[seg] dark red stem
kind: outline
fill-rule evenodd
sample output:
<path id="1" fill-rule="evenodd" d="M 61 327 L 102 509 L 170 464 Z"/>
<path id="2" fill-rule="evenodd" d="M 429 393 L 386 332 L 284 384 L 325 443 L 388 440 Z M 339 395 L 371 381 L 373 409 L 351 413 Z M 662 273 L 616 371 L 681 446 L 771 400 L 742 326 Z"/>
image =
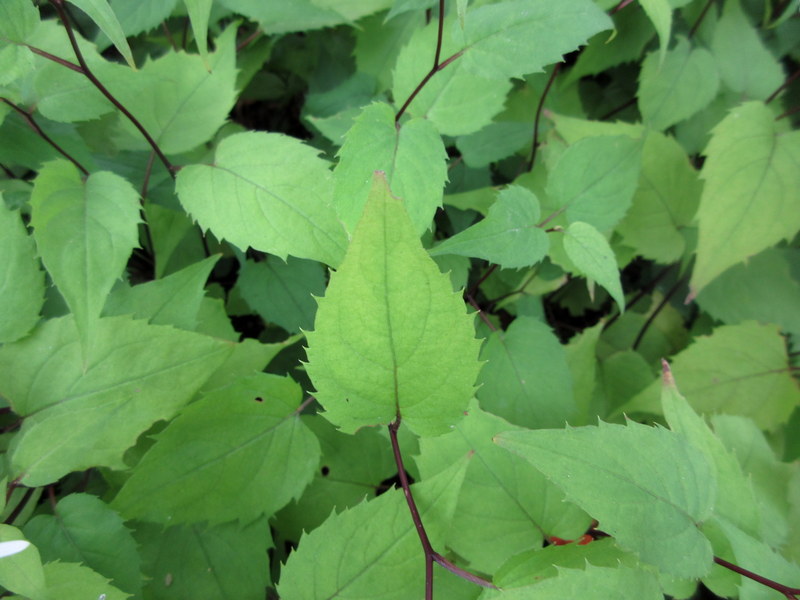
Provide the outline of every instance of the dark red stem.
<path id="1" fill-rule="evenodd" d="M 524 171 L 531 171 L 534 165 L 537 151 L 539 144 L 539 128 L 541 115 L 546 98 L 559 71 L 562 63 L 557 63 L 554 67 L 541 96 L 538 104 L 535 117 L 531 152 Z"/>
<path id="2" fill-rule="evenodd" d="M 788 600 L 796 600 L 797 595 L 800 594 L 800 588 L 793 588 L 779 583 L 729 562 L 715 555 L 714 562 L 721 566 L 779 592 L 783 594 Z"/>
<path id="3" fill-rule="evenodd" d="M 688 38 L 690 39 L 694 36 L 715 0 L 708 0 L 706 4 L 688 34 Z"/>

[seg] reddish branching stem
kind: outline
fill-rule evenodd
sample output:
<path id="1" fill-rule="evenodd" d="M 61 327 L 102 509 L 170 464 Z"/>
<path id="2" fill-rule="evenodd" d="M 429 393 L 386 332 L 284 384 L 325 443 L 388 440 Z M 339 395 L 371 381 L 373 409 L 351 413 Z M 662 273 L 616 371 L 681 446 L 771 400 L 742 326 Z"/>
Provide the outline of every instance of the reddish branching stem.
<path id="1" fill-rule="evenodd" d="M 797 597 L 800 592 L 800 588 L 794 588 L 787 586 L 743 568 L 715 555 L 714 560 L 715 563 L 740 575 L 748 578 L 774 590 L 784 595 L 789 600 L 797 600 Z"/>
<path id="2" fill-rule="evenodd" d="M 437 563 L 456 575 L 483 587 L 497 589 L 493 584 L 455 565 L 433 549 L 427 534 L 412 493 L 405 469 L 397 436 L 397 432 L 401 423 L 401 417 L 398 415 L 395 421 L 388 425 L 390 438 L 401 486 L 409 508 L 413 522 L 425 554 L 426 573 L 425 584 L 425 600 L 433 600 L 433 563 Z"/>
<path id="3" fill-rule="evenodd" d="M 58 152 L 77 167 L 82 172 L 84 176 L 88 176 L 89 172 L 81 163 L 67 152 L 56 142 L 39 126 L 30 113 L 18 106 L 10 100 L 4 97 L 0 97 L 0 101 L 9 106 L 20 115 L 35 132 Z"/>
<path id="4" fill-rule="evenodd" d="M 398 111 L 395 117 L 395 123 L 398 124 L 400 119 L 414 99 L 434 75 L 445 68 L 451 63 L 463 54 L 463 50 L 455 53 L 442 62 L 440 60 L 443 37 L 443 28 L 445 1 L 439 0 L 439 16 L 437 40 L 433 64 L 431 68 L 412 92 Z"/>
<path id="5" fill-rule="evenodd" d="M 798 69 L 779 86 L 764 102 L 768 104 L 771 102 L 777 97 L 779 93 L 785 89 L 799 77 L 800 77 L 800 69 Z"/>
<path id="6" fill-rule="evenodd" d="M 531 171 L 534 165 L 539 143 L 539 130 L 540 122 L 545 100 L 560 69 L 562 63 L 556 63 L 540 98 L 535 115 L 531 153 L 523 171 Z"/>
<path id="7" fill-rule="evenodd" d="M 64 8 L 64 0 L 50 0 L 66 30 L 69 40 L 80 66 L 80 72 L 119 110 L 124 114 L 143 136 L 164 165 L 171 177 L 175 177 L 174 170 L 170 162 L 163 153 L 156 142 L 144 127 L 109 91 L 97 78 L 88 66 L 79 47 L 72 28 L 70 20 Z M 60 59 L 58 64 L 65 64 Z"/>
<path id="8" fill-rule="evenodd" d="M 708 0 L 706 4 L 702 10 L 700 14 L 691 28 L 688 34 L 688 38 L 691 39 L 696 33 L 702 23 L 708 12 L 711 6 L 715 0 Z"/>

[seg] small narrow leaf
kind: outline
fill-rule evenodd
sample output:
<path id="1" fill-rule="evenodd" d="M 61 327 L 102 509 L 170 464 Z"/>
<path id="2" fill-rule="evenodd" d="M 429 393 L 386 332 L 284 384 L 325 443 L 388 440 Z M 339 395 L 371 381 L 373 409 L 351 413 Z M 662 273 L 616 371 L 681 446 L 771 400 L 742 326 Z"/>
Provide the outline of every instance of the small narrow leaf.
<path id="1" fill-rule="evenodd" d="M 652 22 L 657 32 L 659 39 L 661 60 L 663 60 L 669 45 L 672 26 L 672 7 L 669 0 L 640 0 L 643 9 Z"/>
<path id="2" fill-rule="evenodd" d="M 62 159 L 45 164 L 35 182 L 31 199 L 34 236 L 41 256 L 47 270 L 75 316 L 75 321 L 81 334 L 82 346 L 85 351 L 92 337 L 96 321 L 115 281 L 120 278 L 132 250 L 138 243 L 139 206 L 137 193 L 129 182 L 119 176 L 109 172 L 93 173 L 84 183 L 76 166 Z"/>
<path id="3" fill-rule="evenodd" d="M 44 300 L 44 274 L 40 269 L 33 240 L 28 234 L 18 212 L 9 210 L 6 205 L 0 192 L 0 255 L 3 259 L 0 269 L 0 343 L 10 342 L 20 338 L 30 331 L 39 319 L 39 313 Z"/>
<path id="4" fill-rule="evenodd" d="M 697 215 L 699 230 L 696 262 L 690 283 L 692 297 L 726 269 L 771 246 L 783 239 L 791 239 L 800 227 L 800 180 L 800 131 L 789 132 L 786 121 L 775 121 L 773 113 L 761 102 L 748 102 L 737 107 L 713 130 L 712 139 L 703 153 L 707 156 L 701 175 L 705 183 Z"/>
<path id="5" fill-rule="evenodd" d="M 505 268 L 520 268 L 533 265 L 543 259 L 549 247 L 549 241 L 544 230 L 537 226 L 540 216 L 539 202 L 533 192 L 519 186 L 510 186 L 500 192 L 495 203 L 491 206 L 485 219 L 439 244 L 429 253 L 433 256 L 448 254 L 482 258 Z"/>
<path id="6" fill-rule="evenodd" d="M 351 233 L 361 215 L 372 185 L 372 172 L 385 171 L 387 180 L 394 194 L 402 199 L 417 233 L 421 234 L 430 227 L 433 215 L 442 202 L 442 191 L 447 178 L 446 152 L 440 136 L 430 121 L 418 118 L 405 121 L 399 129 L 395 126 L 394 111 L 388 104 L 374 103 L 364 108 L 345 137 L 345 142 L 338 154 L 340 160 L 334 172 L 334 203 L 338 214 Z"/>
<path id="7" fill-rule="evenodd" d="M 136 69 L 135 62 L 124 32 L 113 10 L 109 5 L 108 0 L 69 0 L 69 2 L 83 11 L 111 41 L 131 68 Z"/>
<path id="8" fill-rule="evenodd" d="M 284 258 L 289 254 L 336 265 L 341 261 L 346 245 L 346 234 L 331 205 L 331 177 L 326 162 L 318 157 L 318 151 L 292 138 L 275 133 L 250 132 L 235 134 L 224 139 L 217 148 L 214 163 L 210 165 L 191 165 L 182 169 L 177 176 L 177 192 L 183 206 L 202 226 L 244 250 L 249 246 Z"/>
<path id="9" fill-rule="evenodd" d="M 324 299 L 320 300 L 314 331 L 308 334 L 308 373 L 317 391 L 316 397 L 325 408 L 327 419 L 351 434 L 360 427 L 389 423 L 399 416 L 418 435 L 433 435 L 445 432 L 460 419 L 473 391 L 480 364 L 477 359 L 479 345 L 459 295 L 453 292 L 448 277 L 442 273 L 421 245 L 401 201 L 392 196 L 383 173 L 376 173 L 371 193 L 343 263 L 332 276 Z"/>
<path id="10" fill-rule="evenodd" d="M 564 232 L 563 246 L 568 257 L 583 274 L 603 286 L 615 300 L 621 311 L 625 310 L 625 300 L 620 280 L 619 271 L 613 252 L 604 236 L 589 224 L 577 221 L 571 224 Z"/>
<path id="11" fill-rule="evenodd" d="M 313 476 L 319 462 L 319 444 L 313 434 L 302 424 L 296 411 L 302 399 L 302 389 L 291 379 L 263 373 L 239 380 L 234 384 L 210 393 L 190 405 L 159 435 L 155 444 L 142 459 L 111 505 L 127 517 L 168 524 L 205 521 L 213 523 L 235 520 L 249 522 L 263 515 L 269 516 L 301 493 Z"/>
<path id="12" fill-rule="evenodd" d="M 600 522 L 599 527 L 613 536 L 622 547 L 636 552 L 643 561 L 656 565 L 664 572 L 681 578 L 698 578 L 708 573 L 712 564 L 712 546 L 696 526 L 711 516 L 716 494 L 716 481 L 704 455 L 686 442 L 685 438 L 666 430 L 629 422 L 627 426 L 613 425 L 600 422 L 599 427 L 584 427 L 575 429 L 505 432 L 495 437 L 497 443 L 522 456 L 563 489 L 568 499 L 577 504 Z"/>
<path id="13" fill-rule="evenodd" d="M 207 64 L 208 62 L 208 52 L 207 35 L 209 18 L 213 3 L 213 0 L 183 0 L 187 10 L 192 27 L 192 30 L 200 55 Z"/>

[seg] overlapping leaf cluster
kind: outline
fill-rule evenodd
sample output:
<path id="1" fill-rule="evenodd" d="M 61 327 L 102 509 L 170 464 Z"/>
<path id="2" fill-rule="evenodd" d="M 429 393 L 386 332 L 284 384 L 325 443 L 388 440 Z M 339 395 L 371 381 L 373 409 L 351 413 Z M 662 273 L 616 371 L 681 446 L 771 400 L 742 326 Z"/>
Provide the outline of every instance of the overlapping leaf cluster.
<path id="1" fill-rule="evenodd" d="M 791 587 L 800 587 L 800 396 L 796 346 L 800 330 L 800 135 L 793 127 L 800 45 L 796 0 L 701 0 L 292 0 L 1 0 L 0 5 L 0 406 L 3 457 L 0 541 L 28 539 L 32 546 L 0 561 L 0 587 L 22 599 L 215 599 L 420 598 L 426 567 L 404 494 L 391 486 L 398 469 L 384 426 L 401 421 L 400 440 L 427 535 L 439 554 L 496 585 L 485 590 L 437 566 L 434 589 L 438 598 L 689 598 L 701 583 L 719 596 L 749 600 L 777 594 L 714 563 L 717 556 Z"/>

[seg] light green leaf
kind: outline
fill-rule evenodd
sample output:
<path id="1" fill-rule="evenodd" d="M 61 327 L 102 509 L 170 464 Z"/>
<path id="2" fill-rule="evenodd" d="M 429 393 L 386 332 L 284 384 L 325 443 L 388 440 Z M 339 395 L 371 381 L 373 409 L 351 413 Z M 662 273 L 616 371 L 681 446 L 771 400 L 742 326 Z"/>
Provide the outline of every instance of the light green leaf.
<path id="1" fill-rule="evenodd" d="M 263 600 L 265 587 L 269 584 L 269 564 L 267 551 L 272 545 L 269 524 L 264 518 L 244 527 L 235 522 L 215 526 L 199 525 L 168 527 L 136 523 L 135 537 L 140 546 L 147 579 L 143 597 L 154 600 L 183 600 L 193 598 L 208 600 Z"/>
<path id="2" fill-rule="evenodd" d="M 503 592 L 485 592 L 481 599 L 524 600 L 562 600 L 566 598 L 579 598 L 583 600 L 660 600 L 664 597 L 657 576 L 650 571 L 621 566 L 615 567 L 599 567 L 587 564 L 585 569 L 560 569 L 557 575 L 531 585 L 517 586 L 503 586 Z"/>
<path id="3" fill-rule="evenodd" d="M 520 186 L 509 186 L 498 194 L 497 200 L 490 208 L 486 218 L 438 245 L 429 253 L 434 256 L 445 254 L 455 254 L 463 256 L 483 258 L 504 268 L 521 268 L 533 265 L 543 259 L 550 244 L 545 231 L 537 226 L 540 216 L 539 200 L 532 192 Z"/>
<path id="4" fill-rule="evenodd" d="M 180 52 L 170 52 L 144 65 L 139 72 L 133 73 L 117 86 L 112 86 L 111 90 L 122 104 L 133 113 L 166 154 L 186 152 L 209 140 L 225 122 L 236 98 L 236 26 L 230 26 L 215 40 L 216 50 L 206 65 L 201 57 Z M 134 150 L 150 150 L 150 146 L 129 120 L 120 119 L 121 132 L 115 141 L 121 148 Z"/>
<path id="5" fill-rule="evenodd" d="M 740 93 L 745 99 L 764 100 L 783 82 L 785 76 L 779 60 L 765 46 L 758 34 L 758 30 L 751 25 L 738 0 L 730 0 L 725 3 L 721 17 L 716 25 L 710 47 L 711 51 L 716 59 L 722 81 L 730 90 Z"/>
<path id="6" fill-rule="evenodd" d="M 145 454 L 111 505 L 127 517 L 165 524 L 206 521 L 214 523 L 236 520 L 249 522 L 263 515 L 270 516 L 293 498 L 297 498 L 312 478 L 319 462 L 319 445 L 313 434 L 302 424 L 296 411 L 303 397 L 299 385 L 290 379 L 262 373 L 238 380 L 235 384 L 210 393 L 181 411 L 180 415 L 157 437 L 155 445 Z"/>
<path id="7" fill-rule="evenodd" d="M 16 42 L 20 43 L 25 42 L 27 37 L 35 30 L 39 23 L 40 19 L 39 12 L 37 6 L 27 0 L 4 0 L 0 4 L 0 37 L 4 38 L 12 42 Z"/>
<path id="8" fill-rule="evenodd" d="M 126 0 L 110 0 L 110 4 L 126 35 L 134 36 L 154 28 L 160 23 L 168 18 L 175 8 L 177 0 L 139 0 L 133 3 Z"/>
<path id="9" fill-rule="evenodd" d="M 734 324 L 747 320 L 778 324 L 783 330 L 800 336 L 800 313 L 797 309 L 800 304 L 800 282 L 792 273 L 792 265 L 800 264 L 800 252 L 796 249 L 784 249 L 770 248 L 758 254 L 747 261 L 731 267 L 702 290 L 696 299 L 699 306 L 714 318 L 728 324 Z"/>
<path id="10" fill-rule="evenodd" d="M 456 140 L 456 145 L 461 154 L 465 164 L 469 167 L 474 168 L 484 167 L 510 156 L 522 148 L 530 146 L 534 124 L 515 121 L 500 121 L 491 123 L 479 131 L 460 137 Z"/>
<path id="11" fill-rule="evenodd" d="M 590 224 L 577 221 L 571 224 L 564 232 L 563 247 L 568 257 L 585 276 L 595 281 L 604 287 L 614 299 L 622 312 L 625 308 L 625 299 L 620 280 L 619 271 L 614 254 L 605 237 Z"/>
<path id="12" fill-rule="evenodd" d="M 401 490 L 393 489 L 375 499 L 331 516 L 319 527 L 301 538 L 298 550 L 292 553 L 282 571 L 278 592 L 283 600 L 320 600 L 333 597 L 345 600 L 379 597 L 383 600 L 412 600 L 420 597 L 424 590 L 424 555 L 405 499 Z M 467 465 L 466 457 L 461 457 L 448 470 L 411 487 L 427 533 L 435 547 L 441 547 L 443 535 L 451 519 Z M 316 566 L 310 573 L 307 569 L 308 563 Z"/>
<path id="13" fill-rule="evenodd" d="M 749 102 L 735 108 L 713 131 L 712 138 L 704 153 L 707 157 L 701 175 L 705 183 L 697 215 L 699 230 L 696 262 L 690 283 L 692 297 L 726 269 L 771 246 L 783 239 L 791 239 L 800 227 L 800 180 L 800 132 L 787 132 L 788 124 L 783 121 L 775 121 L 773 113 L 761 102 Z"/>
<path id="14" fill-rule="evenodd" d="M 209 18 L 214 0 L 183 0 L 191 23 L 196 45 L 201 56 L 206 63 L 208 62 L 208 52 L 207 35 Z"/>
<path id="15" fill-rule="evenodd" d="M 657 32 L 659 38 L 661 61 L 665 57 L 667 49 L 669 45 L 672 25 L 672 9 L 669 0 L 639 0 L 645 12 L 652 22 Z"/>
<path id="16" fill-rule="evenodd" d="M 172 325 L 181 329 L 194 331 L 198 322 L 198 316 L 203 298 L 205 284 L 220 255 L 213 255 L 168 276 L 131 287 L 126 284 L 119 285 L 109 296 L 103 310 L 103 316 L 133 315 L 137 319 L 147 319 L 150 323 L 160 325 Z"/>
<path id="17" fill-rule="evenodd" d="M 48 562 L 59 560 L 64 562 L 83 563 L 97 573 L 111 580 L 114 586 L 131 594 L 139 594 L 142 586 L 138 550 L 131 534 L 124 526 L 122 518 L 97 497 L 86 494 L 71 494 L 62 498 L 55 507 L 53 515 L 38 514 L 26 524 L 24 530 L 27 537 L 39 548 L 44 560 Z M 48 576 L 48 587 L 52 583 Z"/>
<path id="18" fill-rule="evenodd" d="M 308 333 L 308 373 L 317 390 L 316 397 L 326 410 L 325 417 L 349 434 L 363 426 L 387 424 L 399 416 L 417 435 L 436 435 L 449 430 L 463 415 L 463 411 L 474 392 L 474 385 L 480 366 L 477 357 L 479 345 L 459 294 L 453 292 L 448 276 L 442 274 L 421 245 L 401 201 L 392 196 L 383 173 L 376 173 L 371 194 L 342 265 L 332 274 L 325 298 L 320 300 L 313 332 Z"/>
<path id="19" fill-rule="evenodd" d="M 695 410 L 707 414 L 723 413 L 750 417 L 763 429 L 774 429 L 788 420 L 792 411 L 800 402 L 800 392 L 790 372 L 785 342 L 776 325 L 762 325 L 750 321 L 735 325 L 717 327 L 710 336 L 702 336 L 672 359 L 672 369 L 681 386 L 682 392 Z M 626 409 L 643 409 L 658 412 L 659 382 L 654 383 L 634 399 Z"/>
<path id="20" fill-rule="evenodd" d="M 387 9 L 393 4 L 393 0 L 311 0 L 312 4 L 321 8 L 333 11 L 341 15 L 346 21 L 353 22 L 373 13 Z"/>
<path id="21" fill-rule="evenodd" d="M 549 198 L 564 211 L 569 222 L 582 221 L 604 231 L 611 229 L 622 219 L 629 207 L 638 183 L 641 159 L 642 143 L 625 135 L 603 136 L 582 138 L 569 146 L 559 159 L 548 178 L 546 190 Z"/>
<path id="22" fill-rule="evenodd" d="M 506 330 L 493 332 L 481 352 L 481 359 L 487 361 L 481 372 L 477 395 L 483 409 L 502 417 L 516 425 L 533 428 L 562 427 L 575 413 L 575 406 L 572 394 L 572 383 L 563 347 L 547 325 L 531 317 L 517 317 Z"/>
<path id="23" fill-rule="evenodd" d="M 604 326 L 602 322 L 590 328 L 586 328 L 580 333 L 571 338 L 565 349 L 567 362 L 573 382 L 573 392 L 577 409 L 576 418 L 572 420 L 574 425 L 582 425 L 594 420 L 597 414 L 601 414 L 593 404 L 596 389 L 600 384 L 599 380 L 597 350 L 598 340 Z"/>
<path id="24" fill-rule="evenodd" d="M 463 35 L 464 47 L 462 60 L 467 71 L 483 78 L 503 81 L 511 77 L 521 78 L 525 74 L 539 72 L 548 64 L 559 62 L 564 54 L 575 50 L 591 36 L 600 31 L 613 28 L 612 20 L 590 0 L 560 0 L 557 5 L 547 0 L 507 0 L 501 3 L 490 4 L 477 7 L 467 13 L 463 34 L 457 29 L 457 35 Z"/>
<path id="25" fill-rule="evenodd" d="M 511 80 L 499 81 L 478 76 L 466 70 L 461 57 L 456 59 L 432 77 L 410 104 L 407 111 L 410 115 L 427 118 L 441 134 L 454 136 L 472 133 L 489 124 L 494 116 L 502 110 L 508 93 L 512 88 Z M 438 24 L 434 21 L 425 27 L 417 30 L 400 53 L 395 66 L 392 95 L 398 108 L 403 104 L 430 70 L 437 41 Z M 452 36 L 454 21 L 451 16 L 445 23 L 441 54 L 442 60 L 450 57 L 463 48 Z"/>
<path id="26" fill-rule="evenodd" d="M 716 494 L 716 481 L 704 455 L 686 442 L 685 438 L 663 429 L 630 422 L 625 426 L 607 424 L 601 421 L 598 427 L 591 427 L 503 433 L 495 437 L 496 442 L 523 457 L 563 489 L 567 497 L 599 521 L 602 529 L 612 535 L 622 547 L 636 552 L 641 560 L 655 565 L 665 573 L 684 578 L 698 578 L 708 573 L 712 564 L 712 547 L 696 526 L 711 516 Z"/>
<path id="27" fill-rule="evenodd" d="M 342 260 L 346 245 L 346 234 L 331 205 L 331 176 L 326 162 L 318 157 L 318 151 L 293 138 L 279 134 L 255 132 L 232 134 L 217 146 L 214 163 L 210 165 L 192 165 L 182 168 L 177 177 L 177 192 L 183 206 L 203 227 L 245 250 L 248 246 L 285 258 L 289 255 L 316 260 L 335 266 Z"/>
<path id="28" fill-rule="evenodd" d="M 421 234 L 430 227 L 435 210 L 441 206 L 444 185 L 447 179 L 446 152 L 440 136 L 428 120 L 417 118 L 405 121 L 399 129 L 395 126 L 393 109 L 386 103 L 373 103 L 363 109 L 346 135 L 344 144 L 338 154 L 340 160 L 334 172 L 334 202 L 337 212 L 349 231 L 353 231 L 362 213 L 372 185 L 372 172 L 385 171 L 387 180 L 394 194 L 402 199 L 417 234 Z"/>
<path id="29" fill-rule="evenodd" d="M 293 0 L 289 2 L 282 0 L 219 0 L 219 4 L 237 13 L 256 21 L 265 34 L 277 34 L 318 29 L 325 27 L 331 27 L 346 22 L 346 18 L 341 14 L 333 10 L 319 6 L 312 0 Z"/>
<path id="30" fill-rule="evenodd" d="M 25 485 L 33 486 L 51 483 L 69 472 L 100 465 L 123 469 L 122 454 L 154 421 L 171 418 L 188 400 L 229 353 L 234 345 L 197 334 L 119 317 L 98 319 L 95 341 L 85 361 L 81 360 L 78 337 L 73 319 L 68 317 L 48 321 L 39 326 L 30 337 L 0 348 L 0 393 L 8 399 L 15 413 L 25 417 L 22 428 L 12 441 L 11 460 L 12 469 Z"/>
<path id="31" fill-rule="evenodd" d="M 87 567 L 80 564 L 56 562 L 52 562 L 44 565 L 44 571 L 47 584 L 47 593 L 46 598 L 76 599 L 81 598 L 96 598 L 104 600 L 125 600 L 131 596 L 123 592 L 110 584 L 108 579 Z"/>
<path id="32" fill-rule="evenodd" d="M 40 269 L 33 240 L 28 234 L 17 211 L 12 211 L 7 208 L 0 192 L 0 254 L 3 258 L 3 263 L 0 269 L 0 344 L 19 339 L 29 332 L 39 319 L 39 315 L 44 299 L 44 274 Z"/>
<path id="33" fill-rule="evenodd" d="M 661 132 L 677 122 L 688 118 L 707 106 L 717 95 L 719 84 L 719 77 L 714 59 L 710 52 L 700 47 L 692 49 L 687 39 L 679 36 L 676 46 L 659 57 L 654 53 L 650 53 L 643 61 L 639 79 L 638 103 L 644 123 Z"/>
<path id="34" fill-rule="evenodd" d="M 38 550 L 34 545 L 30 545 L 22 551 L 12 555 L 0 558 L 0 585 L 9 591 L 33 598 L 44 598 L 46 583 L 42 564 Z M 6 542 L 16 540 L 24 540 L 25 538 L 19 529 L 5 524 L 0 524 L 0 542 Z"/>
<path id="35" fill-rule="evenodd" d="M 69 2 L 83 11 L 111 41 L 131 68 L 136 69 L 136 66 L 124 32 L 113 10 L 109 5 L 108 0 L 69 0 Z"/>
<path id="36" fill-rule="evenodd" d="M 633 248 L 643 257 L 665 264 L 677 261 L 684 253 L 686 244 L 685 231 L 690 225 L 697 209 L 702 189 L 702 184 L 686 153 L 674 138 L 652 131 L 646 135 L 643 148 L 641 177 L 631 207 L 615 230 L 622 235 L 624 243 Z"/>
<path id="37" fill-rule="evenodd" d="M 511 557 L 526 550 L 541 550 L 544 540 L 551 536 L 572 540 L 584 533 L 590 524 L 590 517 L 573 505 L 565 502 L 561 491 L 523 459 L 492 444 L 492 437 L 502 431 L 508 431 L 510 426 L 505 420 L 482 411 L 474 400 L 468 410 L 468 414 L 448 435 L 420 440 L 420 455 L 415 460 L 424 481 L 447 468 L 468 453 L 473 453 L 462 486 L 452 524 L 446 537 L 447 545 L 474 568 L 482 572 L 493 573 Z M 486 531 L 493 531 L 491 536 L 486 536 Z"/>
<path id="38" fill-rule="evenodd" d="M 300 260 L 290 257 L 284 262 L 268 257 L 266 261 L 254 262 L 246 259 L 241 265 L 237 282 L 237 286 L 244 300 L 267 322 L 274 322 L 289 332 L 312 329 L 317 306 L 315 298 L 324 295 L 326 279 L 324 267 L 317 262 Z"/>
<path id="39" fill-rule="evenodd" d="M 744 530 L 756 533 L 760 530 L 760 518 L 758 507 L 751 480 L 744 474 L 740 465 L 734 455 L 727 450 L 720 439 L 714 435 L 703 419 L 696 414 L 677 388 L 669 367 L 664 362 L 664 372 L 662 378 L 661 402 L 667 422 L 672 430 L 685 436 L 693 446 L 704 453 L 715 474 L 718 490 L 717 498 L 714 509 L 715 515 L 728 520 Z"/>
<path id="40" fill-rule="evenodd" d="M 128 181 L 110 172 L 100 172 L 90 175 L 84 182 L 78 170 L 72 163 L 62 159 L 44 165 L 35 181 L 31 200 L 34 235 L 42 261 L 75 317 L 75 322 L 80 332 L 83 353 L 91 342 L 100 312 L 115 281 L 120 278 L 132 250 L 138 243 L 139 202 L 137 193 Z"/>

